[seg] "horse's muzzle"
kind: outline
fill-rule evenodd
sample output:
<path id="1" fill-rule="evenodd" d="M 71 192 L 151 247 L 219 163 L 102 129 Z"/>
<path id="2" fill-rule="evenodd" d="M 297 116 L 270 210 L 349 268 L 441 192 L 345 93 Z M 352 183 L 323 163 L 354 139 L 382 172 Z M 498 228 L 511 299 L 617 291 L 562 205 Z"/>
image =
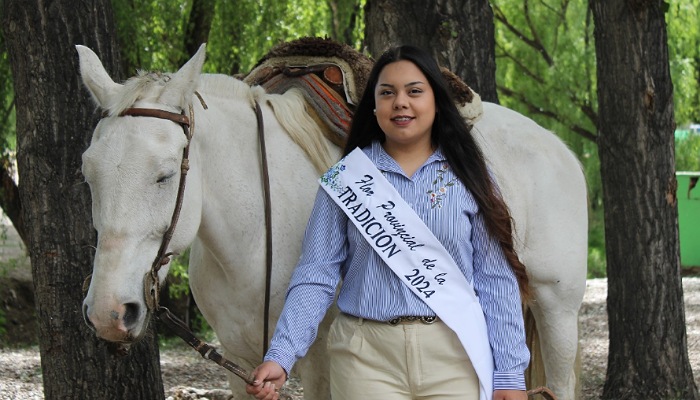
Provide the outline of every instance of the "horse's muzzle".
<path id="1" fill-rule="evenodd" d="M 83 304 L 82 311 L 84 319 L 89 328 L 100 338 L 110 342 L 121 343 L 132 343 L 140 340 L 145 333 L 151 317 L 151 313 L 144 306 L 134 302 L 130 302 L 116 306 L 109 311 L 105 311 L 99 316 L 94 315 L 90 310 L 90 306 L 86 303 Z"/>

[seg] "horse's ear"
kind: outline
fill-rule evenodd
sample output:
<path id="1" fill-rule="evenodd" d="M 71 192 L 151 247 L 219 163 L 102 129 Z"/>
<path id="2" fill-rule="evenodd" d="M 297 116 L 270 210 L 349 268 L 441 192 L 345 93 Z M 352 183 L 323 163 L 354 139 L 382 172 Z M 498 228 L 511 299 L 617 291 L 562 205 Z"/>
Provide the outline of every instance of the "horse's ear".
<path id="1" fill-rule="evenodd" d="M 115 83 L 106 71 L 97 55 L 90 48 L 80 45 L 76 45 L 79 57 L 80 72 L 83 82 L 97 103 L 104 109 L 108 101 L 109 96 L 119 89 L 122 85 Z"/>
<path id="2" fill-rule="evenodd" d="M 168 85 L 161 98 L 164 102 L 184 106 L 191 98 L 197 88 L 203 65 L 205 60 L 206 50 L 206 44 L 202 44 L 194 55 L 185 65 L 181 67 L 179 71 L 172 75 L 172 80 Z"/>

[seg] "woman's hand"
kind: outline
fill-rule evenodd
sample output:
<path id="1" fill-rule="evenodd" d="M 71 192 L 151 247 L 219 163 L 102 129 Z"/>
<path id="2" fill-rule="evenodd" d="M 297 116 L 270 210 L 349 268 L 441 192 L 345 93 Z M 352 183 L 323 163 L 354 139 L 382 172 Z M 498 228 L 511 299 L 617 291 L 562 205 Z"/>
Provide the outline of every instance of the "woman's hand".
<path id="1" fill-rule="evenodd" d="M 280 396 L 278 392 L 287 379 L 287 375 L 283 368 L 277 363 L 273 361 L 265 361 L 252 372 L 253 384 L 246 385 L 246 392 L 254 396 L 260 400 L 278 400 Z"/>
<path id="2" fill-rule="evenodd" d="M 493 400 L 527 400 L 528 398 L 526 391 L 520 390 L 494 390 Z"/>

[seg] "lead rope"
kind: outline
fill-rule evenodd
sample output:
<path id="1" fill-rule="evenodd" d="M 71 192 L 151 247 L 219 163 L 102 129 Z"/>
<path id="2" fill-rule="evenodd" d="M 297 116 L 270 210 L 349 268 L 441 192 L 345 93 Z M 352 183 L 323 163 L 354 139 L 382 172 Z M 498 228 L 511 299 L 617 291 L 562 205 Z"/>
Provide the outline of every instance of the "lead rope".
<path id="1" fill-rule="evenodd" d="M 261 155 L 263 188 L 266 235 L 266 274 L 265 291 L 264 314 L 263 345 L 263 361 L 268 349 L 269 333 L 269 322 L 271 289 L 272 261 L 272 232 L 270 187 L 268 165 L 267 159 L 262 111 L 259 103 L 255 100 L 255 111 L 258 129 L 258 135 Z"/>

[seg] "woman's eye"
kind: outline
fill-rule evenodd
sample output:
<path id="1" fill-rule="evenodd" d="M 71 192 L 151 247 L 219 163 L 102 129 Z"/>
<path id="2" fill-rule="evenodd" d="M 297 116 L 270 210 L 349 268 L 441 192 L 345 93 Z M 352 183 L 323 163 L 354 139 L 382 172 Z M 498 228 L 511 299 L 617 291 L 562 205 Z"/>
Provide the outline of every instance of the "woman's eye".
<path id="1" fill-rule="evenodd" d="M 409 93 L 414 94 L 418 94 L 422 93 L 422 90 L 417 88 L 414 88 L 410 90 Z"/>
<path id="2" fill-rule="evenodd" d="M 388 90 L 382 90 L 384 91 L 380 91 L 379 95 L 382 96 L 388 95 L 392 94 L 392 92 Z"/>

